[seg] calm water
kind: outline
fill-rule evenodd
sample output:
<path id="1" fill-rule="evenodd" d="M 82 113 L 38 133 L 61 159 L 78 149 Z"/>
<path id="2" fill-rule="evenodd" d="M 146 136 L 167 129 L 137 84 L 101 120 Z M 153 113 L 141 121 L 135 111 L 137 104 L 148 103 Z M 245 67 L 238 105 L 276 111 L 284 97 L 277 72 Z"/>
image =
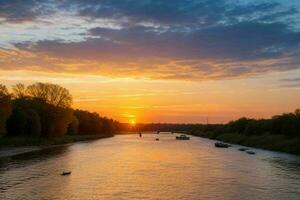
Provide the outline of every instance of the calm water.
<path id="1" fill-rule="evenodd" d="M 111 199 L 182 199 L 190 200 L 197 199 L 252 199 L 300 199 L 300 157 L 270 151 L 256 150 L 257 155 L 251 155 L 238 151 L 237 146 L 227 149 L 218 149 L 213 146 L 213 141 L 196 137 L 192 137 L 190 141 L 176 141 L 173 134 L 160 135 L 160 141 L 154 141 L 156 135 L 150 134 L 140 138 L 136 135 L 117 136 L 113 138 L 105 139 L 92 142 L 80 143 L 55 149 L 18 156 L 0 161 L 0 199 L 60 200 Z M 71 170 L 72 174 L 68 176 L 58 175 L 64 170 Z"/>

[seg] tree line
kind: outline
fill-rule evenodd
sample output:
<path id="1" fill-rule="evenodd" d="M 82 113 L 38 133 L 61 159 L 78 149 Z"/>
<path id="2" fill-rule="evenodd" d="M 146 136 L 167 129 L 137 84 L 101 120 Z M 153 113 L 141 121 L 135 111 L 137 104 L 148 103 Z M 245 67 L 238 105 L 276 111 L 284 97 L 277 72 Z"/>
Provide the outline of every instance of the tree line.
<path id="1" fill-rule="evenodd" d="M 98 113 L 80 110 L 75 110 L 71 108 L 72 102 L 72 96 L 67 89 L 55 84 L 45 83 L 36 83 L 26 86 L 20 83 L 11 87 L 11 93 L 5 85 L 0 84 L 0 135 L 13 136 L 55 137 L 60 137 L 67 134 L 74 135 L 80 134 L 83 135 L 97 135 L 112 136 L 119 126 L 118 122 L 99 115 Z"/>
<path id="2" fill-rule="evenodd" d="M 192 134 L 191 135 L 214 139 L 226 142 L 248 146 L 263 148 L 271 150 L 282 151 L 300 155 L 300 109 L 298 109 L 293 112 L 274 116 L 268 119 L 253 119 L 244 117 L 237 120 L 231 121 L 225 124 L 173 124 L 163 123 L 139 124 L 135 127 L 131 127 L 127 124 L 121 124 L 122 129 L 127 129 L 127 131 L 143 132 L 144 131 L 163 131 Z"/>
<path id="3" fill-rule="evenodd" d="M 269 119 L 253 119 L 244 117 L 237 120 L 231 121 L 225 124 L 181 124 L 161 123 L 139 124 L 138 123 L 134 130 L 141 131 L 165 131 L 197 133 L 209 133 L 217 137 L 219 135 L 226 133 L 230 133 L 246 135 L 260 135 L 265 134 L 278 135 L 282 135 L 288 137 L 300 137 L 300 109 L 298 109 L 293 112 L 274 116 Z M 132 130 L 128 124 L 127 124 L 122 124 L 122 129 Z"/>
<path id="4" fill-rule="evenodd" d="M 208 132 L 216 137 L 219 135 L 227 133 L 232 133 L 242 135 L 250 136 L 254 136 L 266 134 L 275 135 L 280 135 L 284 136 L 288 138 L 300 138 L 300 109 L 298 109 L 294 112 L 288 113 L 284 113 L 280 115 L 276 115 L 268 119 L 253 119 L 244 117 L 237 120 L 232 121 L 226 124 L 203 125 L 199 127 L 193 129 L 190 131 L 197 132 Z"/>

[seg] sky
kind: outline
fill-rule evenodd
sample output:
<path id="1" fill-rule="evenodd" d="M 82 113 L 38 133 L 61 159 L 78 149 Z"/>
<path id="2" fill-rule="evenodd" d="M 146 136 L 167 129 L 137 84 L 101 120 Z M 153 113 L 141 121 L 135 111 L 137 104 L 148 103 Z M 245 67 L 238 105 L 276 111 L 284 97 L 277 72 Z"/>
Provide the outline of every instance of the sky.
<path id="1" fill-rule="evenodd" d="M 244 116 L 254 118 L 268 118 L 274 115 L 293 111 L 300 106 L 300 1 L 294 0 L 143 0 L 0 0 L 0 83 L 9 87 L 20 82 L 28 85 L 35 82 L 46 82 L 58 84 L 69 89 L 73 96 L 73 107 L 97 112 L 101 115 L 113 118 L 122 122 L 129 122 L 133 120 L 137 122 L 202 123 L 224 123 Z"/>

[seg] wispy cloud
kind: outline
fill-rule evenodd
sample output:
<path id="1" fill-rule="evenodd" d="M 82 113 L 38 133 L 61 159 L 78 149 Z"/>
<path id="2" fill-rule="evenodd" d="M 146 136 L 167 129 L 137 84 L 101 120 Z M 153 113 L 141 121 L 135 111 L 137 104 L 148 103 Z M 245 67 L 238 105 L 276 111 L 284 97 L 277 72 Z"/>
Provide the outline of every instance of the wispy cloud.
<path id="1" fill-rule="evenodd" d="M 300 78 L 286 78 L 279 80 L 283 83 L 285 84 L 281 84 L 280 87 L 285 88 L 292 88 L 292 89 L 296 88 L 300 88 Z"/>

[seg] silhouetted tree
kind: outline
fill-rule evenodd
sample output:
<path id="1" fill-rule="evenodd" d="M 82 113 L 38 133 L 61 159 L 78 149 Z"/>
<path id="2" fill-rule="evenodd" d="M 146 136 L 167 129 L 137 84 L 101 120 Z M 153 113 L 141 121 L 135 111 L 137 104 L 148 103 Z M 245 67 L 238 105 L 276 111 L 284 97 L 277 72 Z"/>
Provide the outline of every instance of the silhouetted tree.
<path id="1" fill-rule="evenodd" d="M 26 127 L 27 123 L 26 115 L 24 111 L 24 110 L 17 108 L 13 110 L 12 114 L 8 120 L 7 123 L 7 134 L 10 136 L 16 136 L 25 135 L 26 131 Z"/>
<path id="2" fill-rule="evenodd" d="M 71 135 L 75 135 L 78 134 L 78 130 L 79 122 L 76 116 L 73 116 L 72 118 L 72 122 L 69 124 L 67 133 Z"/>
<path id="3" fill-rule="evenodd" d="M 12 94 L 14 98 L 25 98 L 27 95 L 27 89 L 24 84 L 19 83 L 13 86 L 12 87 Z"/>
<path id="4" fill-rule="evenodd" d="M 7 120 L 11 114 L 12 110 L 11 97 L 6 87 L 6 86 L 0 84 L 0 135 L 3 134 L 5 134 L 6 130 L 6 124 Z"/>
<path id="5" fill-rule="evenodd" d="M 30 85 L 27 87 L 27 91 L 28 95 L 34 98 L 38 98 L 43 99 L 48 103 L 58 107 L 63 107 L 68 108 L 71 106 L 72 102 L 72 97 L 68 90 L 60 86 L 55 84 L 43 83 L 37 83 Z"/>
<path id="6" fill-rule="evenodd" d="M 33 136 L 40 136 L 41 132 L 41 125 L 40 118 L 38 114 L 35 110 L 31 109 L 29 109 L 25 112 L 26 116 L 26 123 L 27 121 L 26 128 L 26 134 Z"/>
<path id="7" fill-rule="evenodd" d="M 57 137 L 64 136 L 66 133 L 71 134 L 85 134 L 112 135 L 117 128 L 118 123 L 110 119 L 102 117 L 97 113 L 93 113 L 85 111 L 76 110 L 73 115 L 74 110 L 70 108 L 72 101 L 72 97 L 68 90 L 58 85 L 46 83 L 36 83 L 26 87 L 22 84 L 17 84 L 12 87 L 12 95 L 10 95 L 7 89 L 4 85 L 0 85 L 0 133 L 5 131 L 5 126 L 9 136 L 30 136 L 53 137 Z"/>
<path id="8" fill-rule="evenodd" d="M 108 119 L 104 117 L 100 117 L 98 113 L 93 113 L 86 111 L 78 110 L 74 110 L 74 114 L 77 118 L 79 123 L 78 128 L 78 133 L 81 134 L 89 134 L 106 135 L 108 136 L 113 134 L 116 131 L 118 123 L 110 119 Z"/>
<path id="9" fill-rule="evenodd" d="M 73 118 L 73 111 L 72 109 L 64 108 L 56 108 L 53 114 L 54 118 L 54 129 L 50 136 L 64 136 L 67 132 L 69 124 L 72 122 Z"/>

